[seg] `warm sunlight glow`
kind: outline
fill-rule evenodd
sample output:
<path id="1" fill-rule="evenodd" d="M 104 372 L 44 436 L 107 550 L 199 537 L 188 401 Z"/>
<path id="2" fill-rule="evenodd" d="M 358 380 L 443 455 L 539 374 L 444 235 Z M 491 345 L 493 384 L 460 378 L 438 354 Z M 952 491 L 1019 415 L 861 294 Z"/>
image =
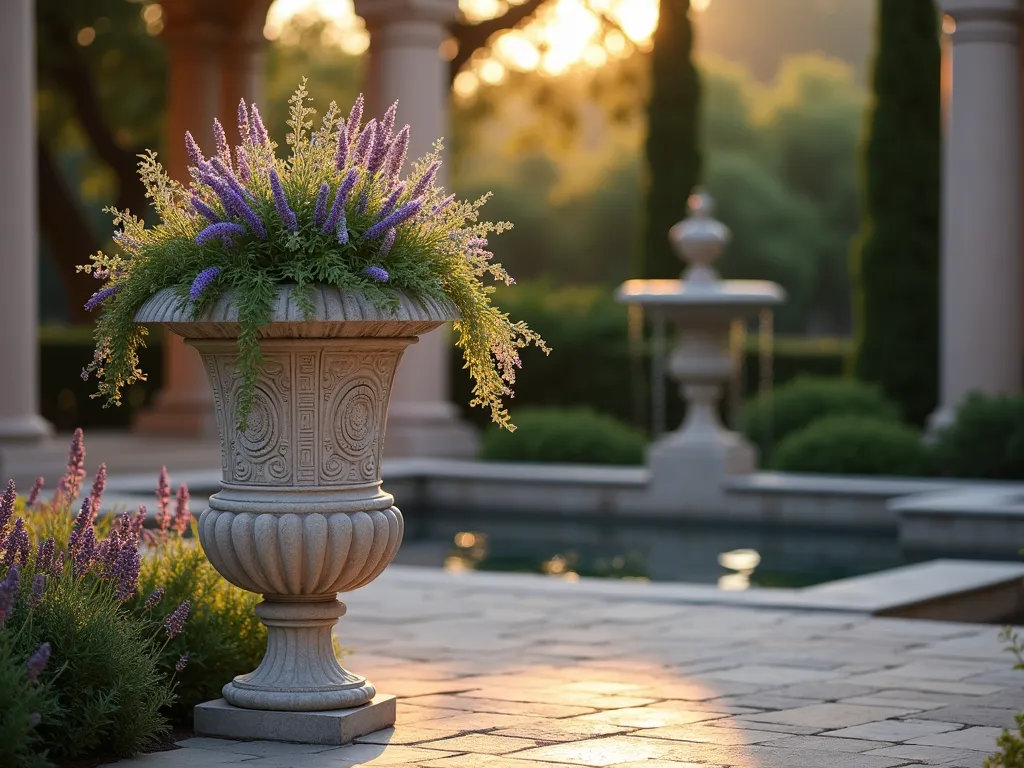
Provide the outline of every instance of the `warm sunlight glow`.
<path id="1" fill-rule="evenodd" d="M 284 36 L 287 22 L 294 17 L 299 16 L 326 22 L 323 39 L 326 45 L 335 45 L 350 55 L 359 55 L 366 51 L 369 45 L 369 36 L 361 19 L 355 15 L 352 0 L 275 0 L 269 9 L 263 35 L 270 41 L 279 41 L 283 44 L 293 44 L 297 41 Z"/>

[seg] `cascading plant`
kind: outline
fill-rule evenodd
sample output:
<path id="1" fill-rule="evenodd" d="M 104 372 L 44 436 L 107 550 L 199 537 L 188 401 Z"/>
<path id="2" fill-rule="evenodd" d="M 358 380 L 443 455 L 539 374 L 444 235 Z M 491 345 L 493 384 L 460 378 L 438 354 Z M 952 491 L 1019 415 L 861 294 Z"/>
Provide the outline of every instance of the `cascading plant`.
<path id="1" fill-rule="evenodd" d="M 138 350 L 145 346 L 147 329 L 134 321 L 137 309 L 160 289 L 172 288 L 197 317 L 228 291 L 238 312 L 241 388 L 237 418 L 245 424 L 260 366 L 259 330 L 269 319 L 278 284 L 295 284 L 300 309 L 312 316 L 311 287 L 320 283 L 363 294 L 380 308 L 396 308 L 395 288 L 413 297 L 447 298 L 460 310 L 457 341 L 474 382 L 472 405 L 488 407 L 495 423 L 514 430 L 502 398 L 511 396 L 521 349 L 531 344 L 548 353 L 543 340 L 523 322 L 514 322 L 489 301 L 494 288 L 482 282 L 486 274 L 509 285 L 514 282 L 488 250 L 488 237 L 512 226 L 478 221 L 486 195 L 473 203 L 459 201 L 435 183 L 440 164 L 441 142 L 402 179 L 409 139 L 409 125 L 395 133 L 396 101 L 381 118 L 363 123 L 363 99 L 360 95 L 346 119 L 332 102 L 315 131 L 304 80 L 289 101 L 289 157 L 279 159 L 255 105 L 238 104 L 238 129 L 241 143 L 232 149 L 220 121 L 214 121 L 215 153 L 207 159 L 190 134 L 186 133 L 192 183 L 187 187 L 170 178 L 151 151 L 141 156 L 139 175 L 161 221 L 150 227 L 129 212 L 113 209 L 117 254 L 98 253 L 79 270 L 105 282 L 85 306 L 102 311 L 95 330 L 96 350 L 82 377 L 95 376 L 106 405 L 120 405 L 123 388 L 146 377 L 139 367 Z"/>

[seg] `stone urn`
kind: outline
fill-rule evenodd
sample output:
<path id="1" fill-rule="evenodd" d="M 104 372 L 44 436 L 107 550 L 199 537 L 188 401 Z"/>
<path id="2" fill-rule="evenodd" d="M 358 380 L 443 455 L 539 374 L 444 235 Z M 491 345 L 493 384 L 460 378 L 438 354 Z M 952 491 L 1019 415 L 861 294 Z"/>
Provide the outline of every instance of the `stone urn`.
<path id="1" fill-rule="evenodd" d="M 285 712 L 318 712 L 358 707 L 376 696 L 372 683 L 340 666 L 333 649 L 332 628 L 347 609 L 337 593 L 352 591 L 373 581 L 391 563 L 402 541 L 404 522 L 392 496 L 381 489 L 381 458 L 392 383 L 404 349 L 422 335 L 459 316 L 453 304 L 397 294 L 397 311 L 380 310 L 361 294 L 318 285 L 313 291 L 314 314 L 304 317 L 291 285 L 280 286 L 269 323 L 260 329 L 261 368 L 245 430 L 235 415 L 242 379 L 238 366 L 237 339 L 241 328 L 229 294 L 198 319 L 170 289 L 157 293 L 138 310 L 136 321 L 162 325 L 200 352 L 212 386 L 222 450 L 222 487 L 198 518 L 199 539 L 213 567 L 232 584 L 264 597 L 255 610 L 268 630 L 268 648 L 258 668 L 225 684 L 223 698 L 236 708 Z"/>

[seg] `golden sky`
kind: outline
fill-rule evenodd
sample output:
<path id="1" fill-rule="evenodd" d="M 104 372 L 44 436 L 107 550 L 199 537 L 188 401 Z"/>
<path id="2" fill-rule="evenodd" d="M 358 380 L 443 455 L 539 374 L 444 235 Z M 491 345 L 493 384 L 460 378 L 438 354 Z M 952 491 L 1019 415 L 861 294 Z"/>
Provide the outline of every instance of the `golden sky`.
<path id="1" fill-rule="evenodd" d="M 549 0 L 538 13 L 535 20 L 521 29 L 509 31 L 497 38 L 489 55 L 476 60 L 458 76 L 454 85 L 457 94 L 468 97 L 483 83 L 500 84 L 509 70 L 538 71 L 557 76 L 575 66 L 601 66 L 611 57 L 628 55 L 633 47 L 646 48 L 657 23 L 657 0 Z M 313 14 L 330 21 L 328 34 L 338 46 L 353 54 L 361 53 L 368 46 L 368 36 L 361 20 L 355 16 L 351 0 L 275 0 L 269 12 L 265 32 L 269 40 L 281 37 L 285 22 L 295 14 Z M 467 19 L 473 21 L 497 16 L 508 7 L 507 0 L 461 0 L 460 6 Z M 605 31 L 596 13 L 604 13 L 622 30 Z M 691 0 L 692 7 L 700 13 L 712 0 Z"/>

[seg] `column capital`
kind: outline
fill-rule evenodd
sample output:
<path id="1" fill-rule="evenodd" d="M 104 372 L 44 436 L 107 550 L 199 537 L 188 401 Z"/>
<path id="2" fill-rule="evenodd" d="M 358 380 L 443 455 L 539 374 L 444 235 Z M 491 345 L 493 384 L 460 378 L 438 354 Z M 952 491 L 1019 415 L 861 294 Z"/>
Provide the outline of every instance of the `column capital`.
<path id="1" fill-rule="evenodd" d="M 951 16 L 957 24 L 952 37 L 954 44 L 977 42 L 1016 44 L 1019 42 L 1021 24 L 1024 19 L 1024 7 L 1021 0 L 942 0 L 941 4 L 943 12 Z"/>
<path id="2" fill-rule="evenodd" d="M 430 21 L 439 24 L 447 24 L 456 20 L 459 10 L 458 0 L 355 0 L 355 13 L 366 21 L 368 26 L 380 26 L 390 22 L 419 21 Z"/>

